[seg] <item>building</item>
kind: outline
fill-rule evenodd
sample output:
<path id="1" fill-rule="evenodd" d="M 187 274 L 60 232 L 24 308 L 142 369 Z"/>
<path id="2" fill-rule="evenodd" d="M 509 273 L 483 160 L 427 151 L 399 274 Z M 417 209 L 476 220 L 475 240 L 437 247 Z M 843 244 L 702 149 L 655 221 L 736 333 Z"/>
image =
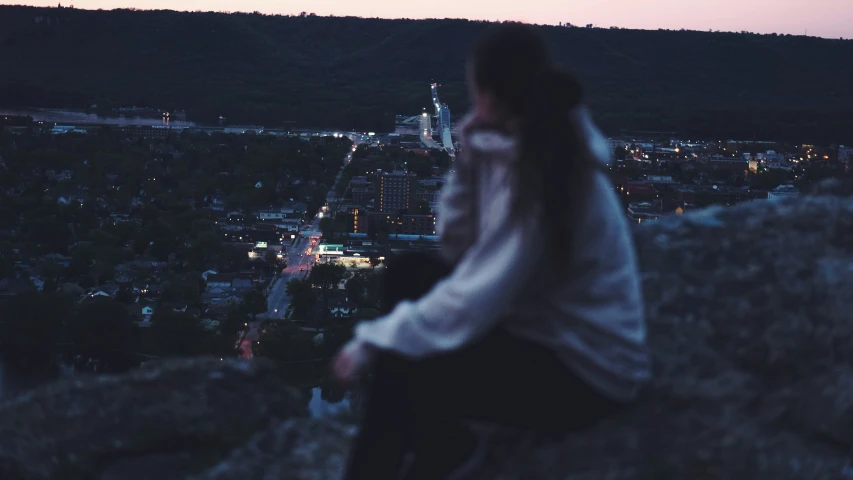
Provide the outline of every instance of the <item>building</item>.
<path id="1" fill-rule="evenodd" d="M 213 274 L 208 276 L 207 283 L 207 287 L 211 289 L 217 287 L 227 289 L 231 288 L 231 286 L 233 279 L 233 275 L 227 274 Z"/>
<path id="2" fill-rule="evenodd" d="M 167 137 L 171 134 L 179 134 L 187 127 L 182 127 L 163 125 L 145 126 L 147 125 L 125 125 L 117 128 L 118 131 L 125 136 L 131 138 L 163 138 Z"/>
<path id="3" fill-rule="evenodd" d="M 640 202 L 630 203 L 628 209 L 628 216 L 631 221 L 635 223 L 643 223 L 657 221 L 663 213 L 661 203 L 660 201 L 656 201 L 652 202 Z"/>
<path id="4" fill-rule="evenodd" d="M 363 206 L 365 206 L 373 199 L 375 195 L 375 191 L 372 186 L 371 187 L 357 188 L 353 188 L 351 192 L 353 203 Z"/>
<path id="5" fill-rule="evenodd" d="M 436 235 L 436 215 L 400 214 L 395 215 L 381 212 L 370 212 L 368 220 L 368 233 L 372 234 L 382 232 L 386 232 L 390 235 L 405 235 L 428 236 Z"/>
<path id="6" fill-rule="evenodd" d="M 838 161 L 848 167 L 853 166 L 853 147 L 848 147 L 841 145 L 838 149 Z"/>
<path id="7" fill-rule="evenodd" d="M 234 134 L 248 134 L 246 133 L 255 134 L 259 134 L 263 133 L 264 129 L 262 126 L 245 126 L 235 125 L 225 127 L 224 132 Z"/>
<path id="8" fill-rule="evenodd" d="M 378 210 L 379 212 L 396 214 L 411 209 L 414 205 L 414 196 L 416 181 L 416 175 L 404 172 L 385 172 L 379 178 L 379 199 Z"/>
<path id="9" fill-rule="evenodd" d="M 368 233 L 368 215 L 366 211 L 357 207 L 355 208 L 349 208 L 346 213 L 346 233 Z"/>
<path id="10" fill-rule="evenodd" d="M 317 250 L 317 254 L 321 257 L 327 257 L 331 256 L 338 257 L 343 256 L 345 248 L 343 244 L 320 244 Z"/>
<path id="11" fill-rule="evenodd" d="M 750 165 L 749 160 L 742 157 L 730 157 L 719 155 L 712 155 L 707 158 L 707 163 L 717 169 L 725 169 L 738 172 L 744 172 L 749 169 Z"/>
<path id="12" fill-rule="evenodd" d="M 678 189 L 676 199 L 681 204 L 690 204 L 700 208 L 712 205 L 725 205 L 732 206 L 744 201 L 767 198 L 767 192 L 765 191 L 751 189 L 747 187 L 734 187 L 723 185 L 695 186 L 683 187 Z"/>
<path id="13" fill-rule="evenodd" d="M 773 190 L 767 193 L 767 200 L 778 200 L 788 198 L 795 198 L 799 196 L 799 190 L 792 185 L 779 185 Z"/>

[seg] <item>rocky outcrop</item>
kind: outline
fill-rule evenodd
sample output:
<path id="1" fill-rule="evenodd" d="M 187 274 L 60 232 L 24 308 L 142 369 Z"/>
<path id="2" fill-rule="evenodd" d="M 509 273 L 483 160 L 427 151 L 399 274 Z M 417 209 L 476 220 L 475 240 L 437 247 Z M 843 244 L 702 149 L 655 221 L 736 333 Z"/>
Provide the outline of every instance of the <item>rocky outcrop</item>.
<path id="1" fill-rule="evenodd" d="M 151 365 L 122 376 L 107 376 L 61 381 L 0 404 L 0 479 L 113 480 L 165 480 L 182 479 L 220 461 L 239 447 L 248 448 L 266 428 L 274 429 L 286 419 L 307 416 L 307 411 L 299 392 L 284 384 L 280 372 L 267 362 L 220 361 L 216 359 L 192 359 Z M 283 455 L 291 444 L 278 444 Z"/>
<path id="2" fill-rule="evenodd" d="M 512 438 L 497 441 L 492 463 L 479 479 L 567 478 L 579 479 L 853 479 L 853 315 L 853 200 L 848 189 L 830 181 L 813 195 L 786 202 L 759 201 L 730 208 L 713 208 L 636 229 L 635 238 L 641 264 L 656 377 L 633 410 L 582 434 L 571 436 L 557 445 L 524 444 L 506 449 Z"/>
<path id="3" fill-rule="evenodd" d="M 642 267 L 656 377 L 634 408 L 590 430 L 555 443 L 510 430 L 482 430 L 489 443 L 489 460 L 477 479 L 642 479 L 646 480 L 761 479 L 853 479 L 853 309 L 853 196 L 838 184 L 826 183 L 814 195 L 781 202 L 760 201 L 723 209 L 709 209 L 636 229 L 636 241 Z M 331 421 L 305 418 L 304 404 L 270 364 L 197 359 L 152 365 L 127 375 L 57 383 L 0 405 L 0 479 L 52 479 L 334 479 L 343 464 L 350 430 Z"/>

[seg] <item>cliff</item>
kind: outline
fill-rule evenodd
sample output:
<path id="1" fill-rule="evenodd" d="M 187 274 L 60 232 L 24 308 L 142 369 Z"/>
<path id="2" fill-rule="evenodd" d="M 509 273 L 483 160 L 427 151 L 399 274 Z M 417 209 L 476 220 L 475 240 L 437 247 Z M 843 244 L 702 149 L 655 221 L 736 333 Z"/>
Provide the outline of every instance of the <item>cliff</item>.
<path id="1" fill-rule="evenodd" d="M 478 479 L 834 479 L 853 478 L 849 457 L 853 441 L 853 236 L 853 192 L 835 183 L 826 183 L 813 195 L 776 203 L 760 201 L 726 209 L 709 209 L 636 229 L 636 241 L 642 265 L 656 377 L 635 408 L 589 432 L 554 443 L 517 432 L 483 429 L 490 445 L 488 462 Z M 0 405 L 0 479 L 148 479 L 155 471 L 157 479 L 334 479 L 343 464 L 350 430 L 331 421 L 307 419 L 304 404 L 270 364 L 193 359 L 152 365 L 126 375 L 55 383 Z"/>

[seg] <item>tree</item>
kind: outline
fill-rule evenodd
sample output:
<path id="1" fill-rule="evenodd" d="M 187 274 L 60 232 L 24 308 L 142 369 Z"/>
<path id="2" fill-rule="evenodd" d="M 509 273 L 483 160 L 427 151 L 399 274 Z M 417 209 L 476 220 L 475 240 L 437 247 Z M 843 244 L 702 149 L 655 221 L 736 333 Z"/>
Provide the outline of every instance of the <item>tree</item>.
<path id="1" fill-rule="evenodd" d="M 236 344 L 234 336 L 225 335 L 221 333 L 209 333 L 205 335 L 200 346 L 200 353 L 203 355 L 210 355 L 222 358 L 231 358 L 239 356 L 241 352 L 240 348 Z"/>
<path id="2" fill-rule="evenodd" d="M 369 263 L 374 270 L 376 266 L 380 265 L 382 261 L 379 257 L 375 256 L 371 256 L 369 259 Z"/>
<path id="3" fill-rule="evenodd" d="M 290 304 L 293 310 L 293 317 L 302 318 L 306 317 L 317 301 L 317 297 L 312 288 L 310 279 L 291 279 L 286 286 L 286 293 L 291 299 Z"/>
<path id="4" fill-rule="evenodd" d="M 219 332 L 223 335 L 233 339 L 238 333 L 246 328 L 246 325 L 250 319 L 247 314 L 238 310 L 230 311 L 226 318 L 219 323 Z"/>
<path id="5" fill-rule="evenodd" d="M 191 315 L 184 312 L 176 312 L 170 308 L 162 306 L 155 311 L 151 321 L 157 350 L 161 355 L 170 356 L 196 355 L 202 352 L 202 343 L 206 334 L 200 321 Z"/>
<path id="6" fill-rule="evenodd" d="M 347 272 L 345 267 L 336 263 L 323 263 L 313 267 L 308 277 L 312 284 L 324 290 L 333 290 L 346 278 Z"/>
<path id="7" fill-rule="evenodd" d="M 56 345 L 62 334 L 62 322 L 72 307 L 70 299 L 57 293 L 41 293 L 29 291 L 17 295 L 4 302 L 0 302 L 0 356 L 7 364 L 22 368 L 44 368 L 52 365 L 58 352 Z"/>
<path id="8" fill-rule="evenodd" d="M 69 338 L 74 344 L 74 348 L 79 354 L 101 360 L 107 361 L 132 351 L 138 346 L 138 328 L 132 320 L 126 307 L 117 301 L 110 299 L 94 299 L 80 306 L 69 325 Z"/>
<path id="9" fill-rule="evenodd" d="M 419 157 L 412 158 L 408 160 L 407 165 L 409 171 L 416 174 L 418 178 L 422 179 L 430 177 L 432 174 L 432 167 L 433 163 L 431 157 Z"/>
<path id="10" fill-rule="evenodd" d="M 365 288 L 364 278 L 363 275 L 355 274 L 348 280 L 345 285 L 348 297 L 355 303 L 360 306 L 364 296 Z"/>
<path id="11" fill-rule="evenodd" d="M 86 275 L 89 273 L 91 263 L 94 259 L 94 251 L 89 247 L 78 246 L 71 250 L 71 257 L 68 270 L 70 276 L 75 277 Z"/>
<path id="12" fill-rule="evenodd" d="M 268 309 L 268 302 L 267 295 L 260 289 L 255 288 L 248 291 L 244 296 L 241 302 L 241 311 L 252 316 L 253 321 L 255 319 L 257 314 L 265 313 Z"/>
<path id="13" fill-rule="evenodd" d="M 268 250 L 265 254 L 264 259 L 267 265 L 268 273 L 271 274 L 277 274 L 282 269 L 286 268 L 287 264 L 284 260 L 279 258 L 276 252 L 272 250 Z"/>
<path id="14" fill-rule="evenodd" d="M 258 342 L 253 347 L 253 355 L 270 358 L 277 361 L 299 361 L 310 360 L 315 357 L 315 348 L 313 342 L 313 334 L 302 330 L 295 326 L 289 325 L 269 329 L 261 335 Z"/>
<path id="15" fill-rule="evenodd" d="M 324 238 L 333 238 L 337 232 L 336 233 L 335 224 L 333 218 L 329 217 L 324 217 L 319 221 L 319 226 L 321 233 Z"/>
<path id="16" fill-rule="evenodd" d="M 347 342 L 353 338 L 354 322 L 350 321 L 348 323 L 325 329 L 323 335 L 323 339 L 322 348 L 320 353 L 324 356 L 329 357 L 334 356 Z"/>

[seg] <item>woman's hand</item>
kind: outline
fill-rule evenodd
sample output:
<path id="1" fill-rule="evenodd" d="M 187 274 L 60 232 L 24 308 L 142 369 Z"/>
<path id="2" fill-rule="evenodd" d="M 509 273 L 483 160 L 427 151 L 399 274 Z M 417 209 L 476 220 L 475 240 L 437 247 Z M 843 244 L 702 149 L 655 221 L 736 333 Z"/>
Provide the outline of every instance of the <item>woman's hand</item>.
<path id="1" fill-rule="evenodd" d="M 345 385 L 350 385 L 354 384 L 359 374 L 365 370 L 373 360 L 375 353 L 374 348 L 363 342 L 356 340 L 352 340 L 341 349 L 333 361 L 333 372 L 338 381 Z"/>

